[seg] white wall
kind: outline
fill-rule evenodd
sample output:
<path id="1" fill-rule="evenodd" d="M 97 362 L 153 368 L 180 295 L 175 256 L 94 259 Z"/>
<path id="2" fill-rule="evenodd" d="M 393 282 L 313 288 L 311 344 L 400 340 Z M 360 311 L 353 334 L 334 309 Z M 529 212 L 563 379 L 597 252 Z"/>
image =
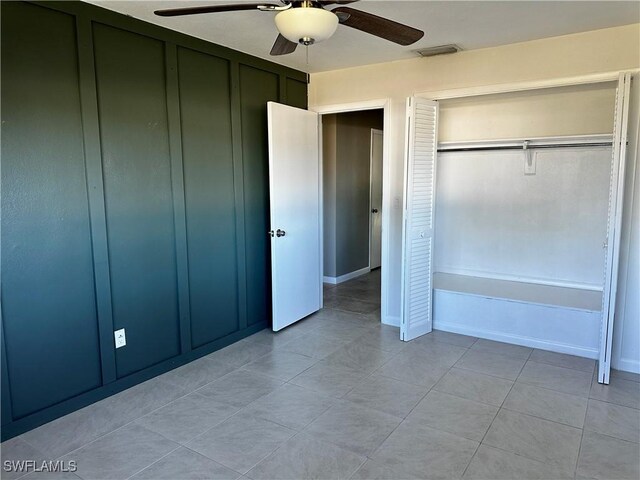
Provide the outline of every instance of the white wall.
<path id="1" fill-rule="evenodd" d="M 312 74 L 309 89 L 309 108 L 359 102 L 385 98 L 390 100 L 390 116 L 386 133 L 391 160 L 391 203 L 389 240 L 390 246 L 388 269 L 390 289 L 382 318 L 398 318 L 400 310 L 400 274 L 401 232 L 405 129 L 405 98 L 414 94 L 463 88 L 555 79 L 633 69 L 640 67 L 640 23 L 627 26 L 594 31 L 442 56 L 401 61 Z M 565 133 L 578 134 L 583 132 L 574 131 Z"/>
<path id="2" fill-rule="evenodd" d="M 440 102 L 439 141 L 462 141 L 466 140 L 524 138 L 571 135 L 578 131 L 584 134 L 611 134 L 614 120 L 615 90 L 618 83 L 611 83 L 563 87 L 525 92 L 519 92 L 445 100 Z"/>
<path id="3" fill-rule="evenodd" d="M 605 252 L 602 246 L 606 237 L 611 147 L 538 150 L 532 152 L 536 167 L 536 175 L 524 175 L 525 157 L 523 153 L 510 151 L 450 152 L 440 154 L 438 159 L 434 270 L 440 272 L 485 276 L 529 282 L 602 289 Z"/>

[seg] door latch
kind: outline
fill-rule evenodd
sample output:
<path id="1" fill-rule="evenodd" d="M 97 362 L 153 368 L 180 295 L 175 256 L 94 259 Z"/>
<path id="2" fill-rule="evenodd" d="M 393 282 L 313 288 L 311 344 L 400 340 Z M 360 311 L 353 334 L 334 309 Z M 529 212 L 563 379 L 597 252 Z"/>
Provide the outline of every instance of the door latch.
<path id="1" fill-rule="evenodd" d="M 286 235 L 286 232 L 284 230 L 278 229 L 277 229 L 276 233 L 276 237 L 282 237 Z"/>
<path id="2" fill-rule="evenodd" d="M 268 232 L 268 236 L 273 237 L 274 237 L 274 232 L 273 230 L 269 230 Z"/>

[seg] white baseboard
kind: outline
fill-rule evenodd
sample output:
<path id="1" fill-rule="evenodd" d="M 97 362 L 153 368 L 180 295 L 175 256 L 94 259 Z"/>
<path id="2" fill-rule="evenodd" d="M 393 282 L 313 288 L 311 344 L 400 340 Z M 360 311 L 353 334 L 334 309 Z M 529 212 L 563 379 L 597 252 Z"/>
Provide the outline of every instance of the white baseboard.
<path id="1" fill-rule="evenodd" d="M 567 344 L 554 342 L 511 334 L 507 334 L 478 328 L 474 328 L 464 325 L 442 322 L 434 322 L 433 328 L 439 330 L 471 336 L 534 348 L 594 359 L 598 358 L 598 350 Z"/>
<path id="2" fill-rule="evenodd" d="M 619 370 L 634 373 L 640 374 L 640 361 L 631 359 L 621 359 L 617 362 L 616 369 Z"/>
<path id="3" fill-rule="evenodd" d="M 383 324 L 395 327 L 400 327 L 400 316 L 395 316 L 387 315 L 382 317 L 382 324 Z"/>
<path id="4" fill-rule="evenodd" d="M 366 274 L 370 272 L 370 267 L 365 267 L 365 268 L 358 270 L 336 277 L 323 276 L 323 282 L 330 284 L 339 284 L 355 278 Z"/>

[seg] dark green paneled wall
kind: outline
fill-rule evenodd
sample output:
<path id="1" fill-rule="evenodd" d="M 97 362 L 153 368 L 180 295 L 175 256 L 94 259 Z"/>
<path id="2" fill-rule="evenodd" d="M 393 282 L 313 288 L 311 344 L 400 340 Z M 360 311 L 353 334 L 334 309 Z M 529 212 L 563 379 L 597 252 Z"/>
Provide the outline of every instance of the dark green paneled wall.
<path id="1" fill-rule="evenodd" d="M 270 259 L 270 245 L 267 233 L 269 229 L 269 218 L 263 214 L 264 206 L 269 204 L 268 165 L 264 160 L 268 158 L 267 117 L 267 101 L 277 101 L 279 94 L 279 79 L 276 74 L 244 65 L 240 65 L 240 89 L 242 101 L 242 150 L 244 162 L 244 198 L 247 260 L 248 324 L 267 321 L 271 309 L 270 264 L 259 260 L 265 258 Z"/>
<path id="2" fill-rule="evenodd" d="M 73 16 L 27 4 L 9 2 L 2 6 L 2 305 L 8 372 L 11 383 L 11 410 L 14 420 L 101 385 L 100 362 L 87 189 L 85 177 L 75 21 Z M 16 48 L 4 48 L 9 43 Z"/>
<path id="3" fill-rule="evenodd" d="M 125 328 L 129 347 L 116 350 L 117 377 L 122 377 L 180 354 L 176 259 L 165 72 L 165 47 L 162 41 L 96 23 L 93 30 L 98 105 L 108 240 L 114 330 Z"/>
<path id="4" fill-rule="evenodd" d="M 2 2 L 2 434 L 5 439 L 215 350 L 270 324 L 270 275 L 268 241 L 268 173 L 266 102 L 272 100 L 306 108 L 306 80 L 302 73 L 85 4 L 74 2 Z M 115 351 L 112 330 L 126 328 L 127 346 Z"/>
<path id="5" fill-rule="evenodd" d="M 307 82 L 290 78 L 286 78 L 286 88 L 287 96 L 290 100 L 289 105 L 299 108 L 306 109 L 308 104 L 307 99 Z"/>
<path id="6" fill-rule="evenodd" d="M 180 47 L 178 51 L 178 63 L 185 193 L 186 199 L 186 223 L 188 236 L 190 301 L 191 307 L 191 341 L 194 348 L 222 337 L 240 328 L 238 301 L 238 286 L 237 257 L 235 250 L 237 240 L 234 184 L 242 182 L 242 178 L 234 178 L 230 63 L 224 59 Z"/>

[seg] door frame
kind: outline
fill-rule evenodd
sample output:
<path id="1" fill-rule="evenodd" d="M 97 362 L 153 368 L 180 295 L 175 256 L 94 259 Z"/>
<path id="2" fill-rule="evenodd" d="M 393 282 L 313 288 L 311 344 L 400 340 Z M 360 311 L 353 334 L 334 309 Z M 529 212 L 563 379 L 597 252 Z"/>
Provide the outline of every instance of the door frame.
<path id="1" fill-rule="evenodd" d="M 383 135 L 383 182 L 382 205 L 382 229 L 381 252 L 381 323 L 396 326 L 398 325 L 397 318 L 390 318 L 388 311 L 389 283 L 389 268 L 384 268 L 389 265 L 390 225 L 390 211 L 392 207 L 391 194 L 391 169 L 390 146 L 388 135 Z M 383 131 L 389 132 L 390 127 L 390 110 L 391 100 L 387 98 L 348 103 L 318 106 L 309 109 L 323 116 L 323 115 L 383 109 Z M 322 149 L 322 141 L 320 141 L 320 163 L 322 172 L 324 156 Z M 320 121 L 320 139 L 323 139 L 322 121 Z M 323 190 L 323 179 L 321 174 L 321 193 Z M 321 202 L 321 215 L 323 215 L 322 208 L 324 202 Z M 320 258 L 324 256 L 322 250 Z"/>
<path id="2" fill-rule="evenodd" d="M 378 134 L 382 135 L 383 141 L 383 151 L 384 149 L 384 130 L 374 128 L 370 128 L 370 149 L 369 190 L 369 267 L 371 270 L 371 256 L 372 234 L 372 221 L 371 217 L 372 203 L 372 197 L 373 163 L 373 147 L 374 135 Z M 384 171 L 383 173 L 383 186 L 384 184 Z"/>

